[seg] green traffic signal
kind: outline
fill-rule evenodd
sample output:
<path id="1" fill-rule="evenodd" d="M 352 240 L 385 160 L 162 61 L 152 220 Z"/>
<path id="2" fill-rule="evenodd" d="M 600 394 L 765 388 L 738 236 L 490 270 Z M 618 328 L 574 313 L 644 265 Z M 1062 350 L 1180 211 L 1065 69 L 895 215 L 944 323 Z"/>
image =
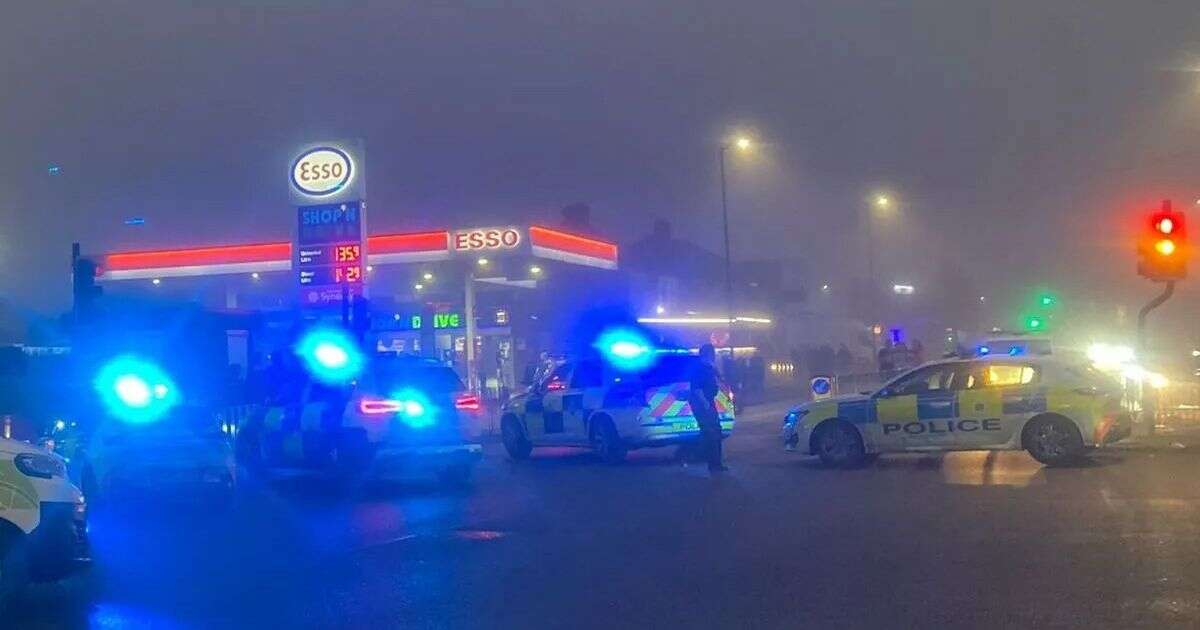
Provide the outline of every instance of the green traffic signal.
<path id="1" fill-rule="evenodd" d="M 1025 324 L 1026 329 L 1033 331 L 1039 331 L 1043 329 L 1045 325 L 1044 321 L 1041 317 L 1035 316 L 1031 316 L 1026 319 Z"/>
<path id="2" fill-rule="evenodd" d="M 1054 305 L 1057 303 L 1057 299 L 1054 295 L 1050 294 L 1042 294 L 1039 298 L 1039 302 L 1041 306 L 1045 307 L 1049 307 Z"/>

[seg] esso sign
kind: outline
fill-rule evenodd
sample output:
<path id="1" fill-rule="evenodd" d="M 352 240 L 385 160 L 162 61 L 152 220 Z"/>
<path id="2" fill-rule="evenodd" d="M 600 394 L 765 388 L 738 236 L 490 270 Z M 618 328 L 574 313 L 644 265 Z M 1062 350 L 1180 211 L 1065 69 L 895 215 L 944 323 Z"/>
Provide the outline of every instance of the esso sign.
<path id="1" fill-rule="evenodd" d="M 452 246 L 455 251 L 464 252 L 470 251 L 485 250 L 514 249 L 519 245 L 521 240 L 521 232 L 515 228 L 493 228 L 456 231 L 453 235 Z"/>
<path id="2" fill-rule="evenodd" d="M 306 195 L 319 197 L 334 194 L 346 186 L 353 176 L 354 165 L 348 154 L 340 149 L 329 147 L 317 147 L 304 152 L 294 162 L 291 172 L 291 183 L 297 190 Z"/>

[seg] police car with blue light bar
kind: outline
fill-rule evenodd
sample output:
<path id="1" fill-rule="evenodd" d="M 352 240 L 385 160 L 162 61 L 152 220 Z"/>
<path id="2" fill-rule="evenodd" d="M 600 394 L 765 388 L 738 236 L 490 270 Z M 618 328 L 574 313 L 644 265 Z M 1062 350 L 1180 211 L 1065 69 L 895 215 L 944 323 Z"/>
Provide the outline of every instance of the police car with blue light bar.
<path id="1" fill-rule="evenodd" d="M 1045 356 L 991 355 L 933 362 L 904 373 L 873 393 L 831 398 L 797 406 L 788 412 L 782 426 L 782 440 L 786 449 L 818 455 L 825 464 L 834 467 L 852 467 L 869 462 L 882 453 L 970 450 L 1026 450 L 1038 461 L 1051 466 L 1075 464 L 1090 450 L 1125 438 L 1131 431 L 1131 416 L 1122 407 L 1120 386 L 1085 363 L 1076 363 Z"/>
<path id="2" fill-rule="evenodd" d="M 452 369 L 430 359 L 389 354 L 365 356 L 349 344 L 323 333 L 322 340 L 311 344 L 313 357 L 322 364 L 322 370 L 309 369 L 310 375 L 299 374 L 257 415 L 238 431 L 238 457 L 252 470 L 274 467 L 327 468 L 346 475 L 434 472 L 447 483 L 466 483 L 483 452 L 480 444 L 482 400 L 467 388 Z"/>
<path id="3" fill-rule="evenodd" d="M 526 392 L 513 397 L 504 407 L 501 422 L 503 442 L 511 458 L 526 459 L 535 446 L 566 446 L 592 448 L 605 462 L 618 463 L 632 449 L 694 443 L 700 441 L 700 429 L 688 402 L 690 394 L 690 374 L 701 358 L 688 352 L 654 351 L 627 339 L 608 339 L 602 336 L 603 345 L 624 359 L 637 359 L 645 363 L 633 366 L 627 361 L 592 359 L 560 362 Z M 732 394 L 726 385 L 722 384 L 715 402 L 724 438 L 731 435 L 735 420 Z"/>

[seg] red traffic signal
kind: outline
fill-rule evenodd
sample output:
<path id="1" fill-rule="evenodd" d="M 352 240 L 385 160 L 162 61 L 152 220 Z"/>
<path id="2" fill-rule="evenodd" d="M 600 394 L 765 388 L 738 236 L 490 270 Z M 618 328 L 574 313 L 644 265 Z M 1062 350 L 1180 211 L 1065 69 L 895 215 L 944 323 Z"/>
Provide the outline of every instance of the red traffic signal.
<path id="1" fill-rule="evenodd" d="M 1150 214 L 1145 224 L 1146 228 L 1140 238 L 1139 247 L 1139 275 L 1155 281 L 1173 281 L 1185 278 L 1189 251 L 1186 232 L 1186 217 L 1184 213 L 1172 210 L 1170 200 L 1164 200 L 1160 209 Z"/>

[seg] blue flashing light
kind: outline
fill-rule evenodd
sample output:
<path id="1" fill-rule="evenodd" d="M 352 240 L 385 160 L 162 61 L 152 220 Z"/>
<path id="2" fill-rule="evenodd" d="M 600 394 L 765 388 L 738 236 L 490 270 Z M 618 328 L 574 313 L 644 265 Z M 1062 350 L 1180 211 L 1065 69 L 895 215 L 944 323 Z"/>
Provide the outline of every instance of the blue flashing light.
<path id="1" fill-rule="evenodd" d="M 630 372 L 644 371 L 652 367 L 657 361 L 658 355 L 653 344 L 645 334 L 635 328 L 625 327 L 607 329 L 599 335 L 594 346 L 615 369 Z"/>
<path id="2" fill-rule="evenodd" d="M 977 354 L 981 356 L 985 356 L 990 354 L 991 350 L 989 346 L 982 345 L 977 348 Z"/>
<path id="3" fill-rule="evenodd" d="M 391 394 L 390 398 L 398 403 L 397 417 L 402 422 L 413 429 L 423 429 L 436 424 L 436 408 L 425 394 L 415 389 L 407 388 Z"/>
<path id="4" fill-rule="evenodd" d="M 110 361 L 102 367 L 92 384 L 110 413 L 122 421 L 132 424 L 146 424 L 156 422 L 169 412 L 179 401 L 179 393 L 171 378 L 157 364 L 132 355 L 122 355 Z"/>
<path id="5" fill-rule="evenodd" d="M 1024 354 L 1024 348 L 1018 346 L 1014 346 L 1009 349 L 1008 355 L 1013 356 L 1019 356 Z"/>
<path id="6" fill-rule="evenodd" d="M 828 394 L 831 390 L 831 383 L 830 379 L 822 377 L 812 379 L 811 386 L 812 392 L 817 395 L 823 395 Z"/>
<path id="7" fill-rule="evenodd" d="M 125 225 L 130 226 L 137 226 L 144 225 L 146 222 L 143 217 L 130 217 L 132 218 L 127 218 L 124 222 Z"/>
<path id="8" fill-rule="evenodd" d="M 348 383 L 359 376 L 365 364 L 365 359 L 356 342 L 343 330 L 332 328 L 317 328 L 306 333 L 295 346 L 294 350 L 310 374 L 318 381 L 330 385 L 339 385 Z"/>
<path id="9" fill-rule="evenodd" d="M 50 176 L 55 176 L 60 175 L 62 171 L 61 166 L 56 164 L 52 164 L 48 166 L 47 171 Z"/>

